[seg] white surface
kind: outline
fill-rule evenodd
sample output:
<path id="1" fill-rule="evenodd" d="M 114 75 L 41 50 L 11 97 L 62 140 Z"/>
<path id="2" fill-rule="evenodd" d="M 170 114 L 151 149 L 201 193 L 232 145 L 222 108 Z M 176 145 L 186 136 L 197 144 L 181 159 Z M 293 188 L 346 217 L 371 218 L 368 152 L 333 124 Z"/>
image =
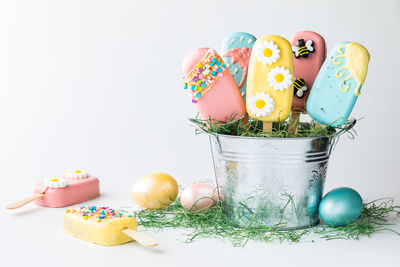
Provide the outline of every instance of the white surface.
<path id="1" fill-rule="evenodd" d="M 121 206 L 131 205 L 130 189 L 136 179 L 148 173 L 162 171 L 174 175 L 182 186 L 213 176 L 207 137 L 195 135 L 184 119 L 195 114 L 195 107 L 188 99 L 182 87 L 180 61 L 189 50 L 207 45 L 218 49 L 223 37 L 235 31 L 248 31 L 259 37 L 268 34 L 278 34 L 288 38 L 296 31 L 310 29 L 325 35 L 329 50 L 337 41 L 348 40 L 360 42 L 368 48 L 372 57 L 365 86 L 352 115 L 357 118 L 365 117 L 357 126 L 358 137 L 353 141 L 343 137 L 330 160 L 326 190 L 341 186 L 354 187 L 367 200 L 390 196 L 400 200 L 398 155 L 400 127 L 398 121 L 399 76 L 400 12 L 399 1 L 310 1 L 103 1 L 0 1 L 0 158 L 1 174 L 0 200 L 1 206 L 29 195 L 35 182 L 53 176 L 58 176 L 72 168 L 85 168 L 102 179 L 102 196 L 91 203 Z M 58 266 L 84 265 L 107 266 L 117 263 L 141 266 L 219 266 L 266 265 L 327 266 L 374 265 L 385 262 L 389 266 L 397 266 L 400 238 L 390 234 L 381 234 L 359 241 L 323 241 L 288 244 L 250 242 L 246 248 L 234 248 L 229 244 L 214 240 L 201 240 L 189 245 L 176 240 L 183 239 L 178 230 L 152 234 L 161 241 L 160 247 L 149 250 L 132 243 L 117 247 L 96 246 L 64 235 L 61 229 L 61 209 L 40 208 L 32 204 L 14 212 L 0 211 L 2 266 L 51 266 L 59 260 Z"/>

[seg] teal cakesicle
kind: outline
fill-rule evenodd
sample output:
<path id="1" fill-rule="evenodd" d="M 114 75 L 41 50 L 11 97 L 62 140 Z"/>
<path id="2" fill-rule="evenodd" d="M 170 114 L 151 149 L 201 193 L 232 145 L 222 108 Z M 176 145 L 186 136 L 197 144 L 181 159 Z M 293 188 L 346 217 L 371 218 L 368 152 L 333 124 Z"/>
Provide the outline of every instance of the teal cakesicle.
<path id="1" fill-rule="evenodd" d="M 256 40 L 256 37 L 248 33 L 242 32 L 236 32 L 226 37 L 223 41 L 221 47 L 220 54 L 222 58 L 227 65 L 230 72 L 234 78 L 239 88 L 244 101 L 246 101 L 245 97 L 246 89 L 246 80 L 247 76 L 248 64 L 250 59 L 251 51 Z"/>
<path id="2" fill-rule="evenodd" d="M 339 126 L 346 122 L 349 116 L 352 111 L 359 94 L 366 75 L 370 56 L 367 50 L 360 44 L 353 42 L 340 42 L 332 49 L 321 68 L 313 85 L 307 104 L 307 111 L 311 117 L 321 124 L 326 125 Z"/>

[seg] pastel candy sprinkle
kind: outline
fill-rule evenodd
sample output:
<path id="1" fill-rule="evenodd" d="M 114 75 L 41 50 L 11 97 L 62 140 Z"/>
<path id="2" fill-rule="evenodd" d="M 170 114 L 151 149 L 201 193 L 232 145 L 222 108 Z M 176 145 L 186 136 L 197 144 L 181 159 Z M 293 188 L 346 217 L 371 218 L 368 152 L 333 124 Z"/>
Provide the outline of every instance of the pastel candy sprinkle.
<path id="1" fill-rule="evenodd" d="M 196 64 L 194 69 L 183 78 L 185 83 L 184 87 L 186 90 L 189 86 L 191 89 L 189 95 L 192 99 L 193 104 L 198 102 L 196 101 L 212 88 L 212 85 L 220 76 L 221 78 L 226 69 L 226 66 L 220 56 L 213 50 L 208 50 L 207 54 L 201 61 Z"/>
<path id="2" fill-rule="evenodd" d="M 82 218 L 86 220 L 90 219 L 94 219 L 99 222 L 100 222 L 105 219 L 110 219 L 114 218 L 127 217 L 126 215 L 108 207 L 86 206 L 80 206 L 82 207 L 77 207 L 70 209 L 68 209 L 64 212 L 73 214 L 78 216 L 82 216 Z"/>

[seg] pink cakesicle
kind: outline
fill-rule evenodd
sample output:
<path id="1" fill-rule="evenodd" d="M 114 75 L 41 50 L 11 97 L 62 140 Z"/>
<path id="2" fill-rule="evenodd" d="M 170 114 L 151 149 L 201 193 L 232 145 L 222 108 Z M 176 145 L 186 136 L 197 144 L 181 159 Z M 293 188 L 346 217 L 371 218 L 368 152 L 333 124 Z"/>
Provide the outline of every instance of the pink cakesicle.
<path id="1" fill-rule="evenodd" d="M 205 120 L 211 119 L 222 122 L 240 118 L 246 115 L 246 108 L 238 87 L 234 79 L 227 68 L 221 57 L 217 54 L 215 50 L 207 48 L 199 48 L 187 54 L 183 61 L 182 66 L 185 77 L 185 89 L 188 91 L 193 103 L 196 103 L 197 107 L 202 118 Z"/>
<path id="2" fill-rule="evenodd" d="M 73 170 L 66 173 L 65 177 L 45 180 L 36 184 L 33 191 L 35 195 L 7 206 L 6 208 L 11 209 L 18 208 L 32 201 L 37 205 L 56 208 L 57 207 L 63 207 L 82 202 L 99 196 L 99 179 L 93 176 L 90 176 L 87 172 L 79 170 Z"/>
<path id="3" fill-rule="evenodd" d="M 293 57 L 295 81 L 294 85 L 295 85 L 294 95 L 292 105 L 292 110 L 302 111 L 306 111 L 306 105 L 310 91 L 326 56 L 326 50 L 325 41 L 323 37 L 317 33 L 310 31 L 302 31 L 296 33 L 291 39 Z"/>

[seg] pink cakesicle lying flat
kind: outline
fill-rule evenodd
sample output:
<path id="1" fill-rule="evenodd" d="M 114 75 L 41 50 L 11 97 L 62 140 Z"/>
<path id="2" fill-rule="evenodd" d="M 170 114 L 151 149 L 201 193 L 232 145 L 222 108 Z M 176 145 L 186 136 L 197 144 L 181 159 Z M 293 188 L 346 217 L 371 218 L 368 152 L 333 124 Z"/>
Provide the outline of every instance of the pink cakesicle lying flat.
<path id="1" fill-rule="evenodd" d="M 326 50 L 325 41 L 323 37 L 317 33 L 310 31 L 302 31 L 296 33 L 291 39 L 293 58 L 295 81 L 294 85 L 295 87 L 292 105 L 292 110 L 302 111 L 306 111 L 306 105 L 310 91 L 326 56 Z"/>
<path id="2" fill-rule="evenodd" d="M 185 89 L 188 91 L 193 103 L 196 103 L 197 107 L 202 118 L 205 120 L 211 119 L 222 122 L 240 118 L 246 115 L 246 108 L 238 87 L 234 79 L 227 68 L 221 57 L 217 54 L 215 50 L 207 48 L 199 48 L 187 54 L 183 61 L 182 66 L 184 74 Z"/>
<path id="3" fill-rule="evenodd" d="M 32 201 L 37 205 L 42 206 L 55 208 L 68 206 L 74 204 L 80 203 L 99 196 L 99 179 L 93 176 L 90 176 L 87 172 L 79 170 L 73 170 L 66 173 L 65 177 L 50 179 L 37 183 L 34 188 L 34 195 L 28 198 L 9 205 L 5 208 L 12 209 L 18 208 Z"/>

